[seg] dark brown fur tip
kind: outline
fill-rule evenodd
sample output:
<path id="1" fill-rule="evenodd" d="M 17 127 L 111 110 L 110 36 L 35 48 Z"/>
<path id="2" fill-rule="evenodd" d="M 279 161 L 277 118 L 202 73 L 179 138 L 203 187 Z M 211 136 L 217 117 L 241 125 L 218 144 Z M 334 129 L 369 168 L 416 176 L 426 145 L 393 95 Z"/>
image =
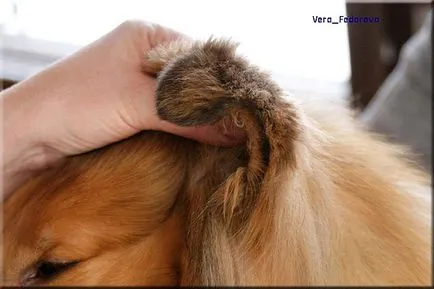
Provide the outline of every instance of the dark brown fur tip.
<path id="1" fill-rule="evenodd" d="M 206 42 L 193 45 L 189 52 L 173 60 L 161 73 L 159 77 L 157 91 L 157 110 L 160 117 L 166 120 L 184 126 L 211 124 L 229 114 L 231 109 L 240 107 L 255 111 L 262 110 L 269 110 L 271 105 L 275 102 L 281 93 L 279 87 L 272 82 L 269 76 L 250 64 L 245 59 L 235 54 L 236 44 L 226 40 L 211 39 Z M 268 99 L 264 98 L 264 91 L 268 93 Z"/>

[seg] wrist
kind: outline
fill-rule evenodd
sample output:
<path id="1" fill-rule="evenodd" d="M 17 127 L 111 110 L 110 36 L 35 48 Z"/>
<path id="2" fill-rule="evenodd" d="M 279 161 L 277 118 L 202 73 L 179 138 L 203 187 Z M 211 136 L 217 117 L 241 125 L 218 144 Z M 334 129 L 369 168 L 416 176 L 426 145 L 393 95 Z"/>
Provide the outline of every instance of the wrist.
<path id="1" fill-rule="evenodd" d="M 5 198 L 14 190 L 24 182 L 36 171 L 41 170 L 63 158 L 61 154 L 55 150 L 50 148 L 38 141 L 37 135 L 38 131 L 38 124 L 36 119 L 29 108 L 29 103 L 31 107 L 31 101 L 27 101 L 31 94 L 26 94 L 26 85 L 21 86 L 19 83 L 19 94 L 14 87 L 1 93 L 0 96 L 3 102 L 3 171 L 2 175 L 3 181 L 3 192 Z"/>

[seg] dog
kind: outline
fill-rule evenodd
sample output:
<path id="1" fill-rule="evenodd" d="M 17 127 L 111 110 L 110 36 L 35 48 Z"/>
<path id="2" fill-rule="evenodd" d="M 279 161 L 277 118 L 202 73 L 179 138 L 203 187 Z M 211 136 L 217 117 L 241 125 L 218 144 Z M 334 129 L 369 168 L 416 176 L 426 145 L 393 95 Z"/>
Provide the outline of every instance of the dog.
<path id="1" fill-rule="evenodd" d="M 431 196 L 420 189 L 431 185 L 428 176 L 414 163 L 406 150 L 368 132 L 356 122 L 350 110 L 345 107 L 325 107 L 314 101 L 288 96 L 268 75 L 236 53 L 236 45 L 225 39 L 211 39 L 203 42 L 176 41 L 157 47 L 147 54 L 144 72 L 157 75 L 157 110 L 160 118 L 184 126 L 206 125 L 220 122 L 245 129 L 246 141 L 232 148 L 207 145 L 162 132 L 144 131 L 128 139 L 85 154 L 74 156 L 26 182 L 4 203 L 4 285 L 137 285 L 148 286 L 289 285 L 300 286 L 323 285 L 431 285 Z"/>

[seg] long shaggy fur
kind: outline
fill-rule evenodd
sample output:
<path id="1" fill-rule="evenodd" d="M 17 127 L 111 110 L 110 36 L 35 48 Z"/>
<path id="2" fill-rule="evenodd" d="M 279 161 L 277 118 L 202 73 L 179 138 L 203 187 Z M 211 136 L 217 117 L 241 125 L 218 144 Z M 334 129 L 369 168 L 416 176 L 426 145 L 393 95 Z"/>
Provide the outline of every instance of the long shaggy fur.
<path id="1" fill-rule="evenodd" d="M 325 107 L 307 99 L 290 99 L 268 75 L 236 54 L 236 46 L 229 41 L 211 39 L 204 43 L 175 42 L 155 49 L 148 54 L 144 71 L 158 75 L 157 110 L 161 118 L 182 126 L 210 124 L 229 120 L 246 131 L 246 143 L 234 148 L 217 148 L 159 132 L 144 132 L 122 142 L 79 156 L 72 157 L 58 168 L 48 171 L 24 185 L 5 203 L 5 284 L 17 284 L 42 261 L 75 262 L 73 266 L 47 279 L 24 281 L 45 284 L 80 285 L 375 285 L 431 285 L 431 196 L 421 192 L 429 183 L 427 176 L 416 167 L 402 148 L 388 143 L 359 127 L 348 110 L 342 107 Z"/>

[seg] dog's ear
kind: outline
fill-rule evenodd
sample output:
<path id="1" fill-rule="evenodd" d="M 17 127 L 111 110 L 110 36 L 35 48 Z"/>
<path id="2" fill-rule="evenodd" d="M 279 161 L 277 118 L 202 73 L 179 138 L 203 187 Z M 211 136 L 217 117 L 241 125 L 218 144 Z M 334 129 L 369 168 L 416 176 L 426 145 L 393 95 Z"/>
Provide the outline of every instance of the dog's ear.
<path id="1" fill-rule="evenodd" d="M 157 110 L 160 118 L 184 126 L 203 125 L 231 121 L 236 125 L 245 129 L 247 140 L 242 146 L 230 149 L 204 147 L 198 154 L 198 159 L 190 180 L 187 197 L 188 224 L 187 247 L 181 283 L 188 285 L 239 285 L 240 259 L 247 258 L 260 260 L 260 256 L 266 252 L 267 243 L 275 228 L 276 209 L 279 201 L 283 174 L 296 165 L 295 145 L 300 135 L 299 113 L 293 103 L 283 97 L 283 91 L 273 82 L 269 76 L 236 54 L 236 45 L 226 40 L 211 39 L 204 43 L 175 42 L 165 46 L 160 46 L 148 54 L 147 70 L 158 74 L 157 97 Z"/>

